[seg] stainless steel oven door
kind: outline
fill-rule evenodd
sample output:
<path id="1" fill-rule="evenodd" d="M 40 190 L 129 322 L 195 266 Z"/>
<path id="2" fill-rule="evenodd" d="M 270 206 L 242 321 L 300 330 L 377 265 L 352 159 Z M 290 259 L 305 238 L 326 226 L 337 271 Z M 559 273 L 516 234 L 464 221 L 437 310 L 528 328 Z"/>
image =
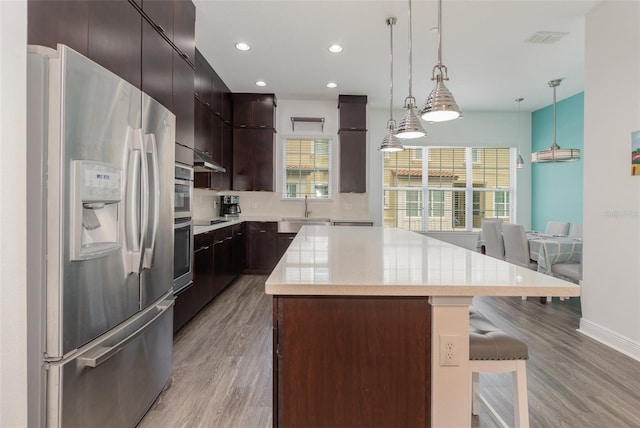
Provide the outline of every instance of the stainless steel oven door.
<path id="1" fill-rule="evenodd" d="M 174 203 L 174 219 L 185 218 L 192 218 L 193 189 L 193 182 L 189 180 L 184 180 L 176 178 L 174 181 L 175 182 Z"/>
<path id="2" fill-rule="evenodd" d="M 193 278 L 193 226 L 191 218 L 174 219 L 174 294 L 191 283 Z"/>

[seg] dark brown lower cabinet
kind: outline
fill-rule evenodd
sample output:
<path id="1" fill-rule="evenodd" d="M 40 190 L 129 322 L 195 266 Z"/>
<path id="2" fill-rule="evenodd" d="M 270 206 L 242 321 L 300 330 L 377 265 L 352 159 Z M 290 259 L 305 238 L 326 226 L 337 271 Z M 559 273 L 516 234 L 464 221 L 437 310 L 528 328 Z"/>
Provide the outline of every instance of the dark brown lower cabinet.
<path id="1" fill-rule="evenodd" d="M 235 279 L 231 271 L 231 267 L 232 247 L 231 248 L 232 231 L 232 227 L 224 227 L 226 228 L 216 230 L 214 233 L 214 254 L 213 263 L 214 267 L 213 284 L 213 297 L 217 296 L 220 293 Z"/>
<path id="2" fill-rule="evenodd" d="M 367 426 L 394 427 L 429 427 L 431 416 L 431 332 L 431 308 L 426 297 L 402 297 L 274 296 L 273 303 L 274 316 L 273 407 L 274 427 L 363 427 Z"/>
<path id="3" fill-rule="evenodd" d="M 277 250 L 277 259 L 280 260 L 297 234 L 293 233 L 278 233 Z"/>
<path id="4" fill-rule="evenodd" d="M 246 236 L 245 240 L 246 256 L 246 264 L 244 272 L 254 274 L 267 274 L 271 272 L 277 263 L 278 259 L 277 252 L 277 222 L 247 222 L 245 226 Z"/>

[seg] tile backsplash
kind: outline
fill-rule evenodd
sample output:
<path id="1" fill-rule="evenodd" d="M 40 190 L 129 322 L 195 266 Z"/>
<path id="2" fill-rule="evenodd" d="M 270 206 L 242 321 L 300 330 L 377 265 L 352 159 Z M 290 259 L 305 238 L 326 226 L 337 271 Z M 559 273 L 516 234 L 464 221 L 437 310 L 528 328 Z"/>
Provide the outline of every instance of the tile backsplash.
<path id="1" fill-rule="evenodd" d="M 219 212 L 218 201 L 218 195 L 231 194 L 240 195 L 240 205 L 243 215 L 247 216 L 284 217 L 304 217 L 304 200 L 283 200 L 281 192 L 241 192 L 227 191 L 221 192 L 202 189 L 194 189 L 194 220 L 207 219 L 217 217 Z M 313 200 L 308 200 L 308 208 L 311 212 L 309 216 L 336 219 L 356 219 L 369 220 L 368 194 L 349 194 L 345 193 L 334 195 L 332 200 L 325 201 Z"/>

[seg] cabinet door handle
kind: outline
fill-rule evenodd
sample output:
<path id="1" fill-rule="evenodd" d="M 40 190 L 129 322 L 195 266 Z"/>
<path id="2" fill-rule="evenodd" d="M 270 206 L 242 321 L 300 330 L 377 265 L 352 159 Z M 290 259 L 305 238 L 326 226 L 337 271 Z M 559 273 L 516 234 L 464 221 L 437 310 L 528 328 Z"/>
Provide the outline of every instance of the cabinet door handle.
<path id="1" fill-rule="evenodd" d="M 261 230 L 258 232 L 262 233 L 266 233 L 268 231 L 264 230 Z"/>
<path id="2" fill-rule="evenodd" d="M 182 53 L 182 57 L 185 59 L 190 61 L 190 58 L 188 54 L 184 53 Z"/>
<path id="3" fill-rule="evenodd" d="M 290 237 L 287 239 L 292 240 L 296 239 L 294 238 L 296 237 Z"/>
<path id="4" fill-rule="evenodd" d="M 165 32 L 164 28 L 160 25 L 156 24 L 156 26 L 157 30 L 164 34 Z"/>

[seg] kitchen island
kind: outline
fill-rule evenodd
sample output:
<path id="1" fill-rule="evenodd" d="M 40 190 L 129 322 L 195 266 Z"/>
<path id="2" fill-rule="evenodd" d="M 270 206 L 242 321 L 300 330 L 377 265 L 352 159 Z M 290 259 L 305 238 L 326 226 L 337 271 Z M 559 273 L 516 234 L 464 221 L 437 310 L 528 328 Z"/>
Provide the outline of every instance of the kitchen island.
<path id="1" fill-rule="evenodd" d="M 471 377 L 468 364 L 468 308 L 474 296 L 579 296 L 579 286 L 410 231 L 386 228 L 305 226 L 301 230 L 266 282 L 266 293 L 273 295 L 274 349 L 274 426 L 348 426 L 463 427 L 471 424 Z M 445 359 L 444 343 L 453 344 L 453 352 Z"/>

